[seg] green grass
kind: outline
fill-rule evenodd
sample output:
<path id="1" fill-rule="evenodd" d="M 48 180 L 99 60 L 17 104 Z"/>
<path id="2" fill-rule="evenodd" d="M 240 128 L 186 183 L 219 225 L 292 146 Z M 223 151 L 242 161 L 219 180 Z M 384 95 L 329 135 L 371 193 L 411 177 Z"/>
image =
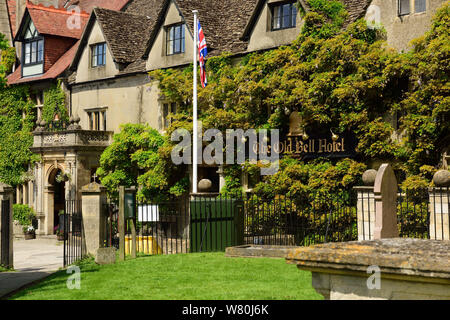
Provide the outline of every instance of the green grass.
<path id="1" fill-rule="evenodd" d="M 122 299 L 139 300 L 143 299 L 158 300 L 183 300 L 187 299 L 198 300 L 240 300 L 253 299 L 270 300 L 281 299 L 285 300 L 322 299 L 311 286 L 311 272 L 299 271 L 295 265 L 288 265 L 284 259 L 254 258 L 226 258 L 223 253 L 198 253 L 200 254 L 166 255 L 143 257 L 110 265 L 98 266 L 91 259 L 80 263 L 81 273 L 81 290 L 69 290 L 66 285 L 69 276 L 65 270 L 60 271 L 38 284 L 14 295 L 11 299 L 28 299 L 43 300 L 52 299 L 61 300 Z"/>
<path id="2" fill-rule="evenodd" d="M 15 270 L 11 268 L 7 268 L 1 265 L 0 266 L 0 272 L 11 272 Z"/>

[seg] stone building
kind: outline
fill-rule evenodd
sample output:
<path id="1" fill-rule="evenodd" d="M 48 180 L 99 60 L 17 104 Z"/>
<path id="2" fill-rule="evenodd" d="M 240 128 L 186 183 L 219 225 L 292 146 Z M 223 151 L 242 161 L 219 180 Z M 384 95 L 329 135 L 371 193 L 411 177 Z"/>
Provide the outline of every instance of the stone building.
<path id="1" fill-rule="evenodd" d="M 40 219 L 39 234 L 51 234 L 56 223 L 55 217 L 67 198 L 76 199 L 81 186 L 92 181 L 102 151 L 111 141 L 112 132 L 118 132 L 122 123 L 147 123 L 163 133 L 167 125 L 169 113 L 175 113 L 177 106 L 160 94 L 157 83 L 148 78 L 149 71 L 165 68 L 185 67 L 192 62 L 193 10 L 197 10 L 208 44 L 209 57 L 230 51 L 236 59 L 249 52 L 266 50 L 291 43 L 300 32 L 303 22 L 294 1 L 278 0 L 62 0 L 48 1 L 2 0 L 0 8 L 0 31 L 11 34 L 18 52 L 18 66 L 8 79 L 10 85 L 28 82 L 35 93 L 38 113 L 43 104 L 41 92 L 61 79 L 67 98 L 67 107 L 71 116 L 71 124 L 62 131 L 49 130 L 49 125 L 38 120 L 33 151 L 43 158 L 33 169 L 34 178 L 25 186 L 17 188 L 17 202 L 33 205 Z M 349 14 L 347 24 L 362 17 L 384 26 L 387 32 L 387 43 L 398 50 L 407 50 L 409 41 L 423 34 L 429 29 L 431 17 L 444 0 L 343 0 Z M 217 167 L 204 167 L 199 169 L 199 178 L 208 176 L 214 181 L 220 181 Z M 44 43 L 35 58 L 26 44 L 34 41 L 38 50 L 41 39 Z M 308 11 L 307 1 L 299 0 L 300 7 Z M 35 60 L 31 67 L 27 59 Z M 76 14 L 68 15 L 68 11 Z"/>

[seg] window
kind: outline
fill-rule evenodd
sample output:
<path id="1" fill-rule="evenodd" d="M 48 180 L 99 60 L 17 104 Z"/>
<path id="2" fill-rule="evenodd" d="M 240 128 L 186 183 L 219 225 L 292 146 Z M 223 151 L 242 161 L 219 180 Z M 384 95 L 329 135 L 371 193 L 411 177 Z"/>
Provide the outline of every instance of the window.
<path id="1" fill-rule="evenodd" d="M 177 106 L 176 103 L 164 103 L 163 106 L 163 119 L 164 123 L 163 124 L 163 128 L 165 129 L 169 127 L 171 123 L 171 120 L 169 114 L 176 114 L 177 110 Z"/>
<path id="2" fill-rule="evenodd" d="M 25 33 L 24 37 L 23 46 L 23 61 L 25 66 L 30 65 L 42 63 L 44 58 L 44 40 L 39 34 L 32 21 L 30 20 L 27 28 L 24 33 Z"/>
<path id="3" fill-rule="evenodd" d="M 106 131 L 106 111 L 89 111 L 87 113 L 89 121 L 89 130 L 99 131 L 102 130 Z"/>
<path id="4" fill-rule="evenodd" d="M 415 13 L 425 12 L 426 10 L 426 0 L 415 0 Z"/>
<path id="5" fill-rule="evenodd" d="M 274 6 L 272 10 L 272 30 L 277 30 L 296 27 L 297 9 L 295 3 L 288 3 Z"/>
<path id="6" fill-rule="evenodd" d="M 398 6 L 398 14 L 399 16 L 406 15 L 410 14 L 410 0 L 397 0 L 399 1 Z"/>
<path id="7" fill-rule="evenodd" d="M 166 49 L 167 55 L 171 55 L 175 54 L 184 53 L 185 51 L 185 29 L 184 24 L 179 24 L 181 25 L 176 25 L 168 27 L 167 30 L 167 34 Z"/>
<path id="8" fill-rule="evenodd" d="M 96 67 L 103 66 L 106 64 L 106 43 L 99 43 L 101 44 L 96 44 L 92 46 L 92 67 Z"/>

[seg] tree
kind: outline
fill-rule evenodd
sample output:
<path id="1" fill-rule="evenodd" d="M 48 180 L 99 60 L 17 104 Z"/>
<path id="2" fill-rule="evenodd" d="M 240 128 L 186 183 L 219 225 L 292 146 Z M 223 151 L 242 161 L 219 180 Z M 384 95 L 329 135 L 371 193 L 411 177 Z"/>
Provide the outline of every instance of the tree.
<path id="1" fill-rule="evenodd" d="M 121 132 L 114 135 L 114 140 L 112 144 L 105 149 L 100 159 L 100 167 L 97 171 L 101 182 L 112 196 L 116 196 L 118 186 L 123 185 L 127 187 L 134 186 L 139 186 L 138 197 L 142 199 L 152 200 L 173 193 L 177 194 L 185 192 L 186 177 L 183 181 L 183 176 L 179 176 L 181 168 L 175 168 L 170 159 L 170 152 L 167 153 L 167 140 L 156 130 L 147 125 L 139 124 L 126 124 L 121 126 Z"/>

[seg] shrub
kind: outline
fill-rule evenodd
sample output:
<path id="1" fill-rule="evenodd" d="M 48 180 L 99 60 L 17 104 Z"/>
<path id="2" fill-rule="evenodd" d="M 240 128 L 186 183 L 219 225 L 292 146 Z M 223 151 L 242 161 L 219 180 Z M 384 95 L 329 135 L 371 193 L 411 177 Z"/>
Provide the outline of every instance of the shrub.
<path id="1" fill-rule="evenodd" d="M 19 223 L 23 228 L 24 232 L 28 231 L 28 227 L 33 226 L 34 221 L 36 220 L 36 216 L 34 210 L 28 206 L 26 205 L 19 204 L 15 204 L 14 206 L 13 204 L 13 218 L 14 220 L 19 222 Z"/>

